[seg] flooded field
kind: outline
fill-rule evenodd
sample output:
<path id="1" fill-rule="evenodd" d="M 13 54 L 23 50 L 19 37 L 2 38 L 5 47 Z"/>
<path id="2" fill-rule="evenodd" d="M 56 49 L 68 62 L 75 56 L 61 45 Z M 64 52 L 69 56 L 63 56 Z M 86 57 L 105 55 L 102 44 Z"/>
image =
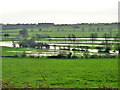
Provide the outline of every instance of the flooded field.
<path id="1" fill-rule="evenodd" d="M 76 38 L 79 39 L 84 40 L 82 41 L 74 41 L 76 42 L 70 41 L 35 41 L 38 43 L 48 43 L 50 47 L 48 52 L 44 52 L 44 51 L 40 53 L 38 52 L 29 51 L 25 51 L 27 54 L 27 56 L 31 55 L 38 56 L 51 56 L 55 55 L 55 56 L 59 54 L 60 51 L 72 52 L 75 55 L 80 55 L 78 56 L 82 55 L 83 56 L 86 51 L 89 52 L 89 55 L 95 55 L 93 54 L 100 55 L 105 55 L 104 53 L 100 54 L 98 49 L 96 49 L 96 47 L 101 47 L 103 48 L 107 46 L 105 45 L 99 45 L 101 44 L 106 41 L 84 41 L 85 40 L 91 40 L 91 38 Z M 0 44 L 0 46 L 13 47 L 13 41 L 1 41 Z M 109 53 L 107 54 L 112 55 L 117 55 L 118 53 L 118 51 L 116 50 L 109 50 Z M 113 47 L 115 47 L 110 43 L 118 43 L 120 42 L 112 41 L 107 41 L 107 43 L 111 44 L 108 46 Z M 18 41 L 14 41 L 15 43 L 15 47 L 18 47 L 19 49 L 19 44 L 18 44 L 19 42 Z M 105 40 L 105 38 L 96 38 L 96 40 Z M 50 38 L 55 40 L 60 39 L 65 39 L 63 38 Z M 22 51 L 6 51 L 9 52 L 21 52 L 22 54 Z M 114 38 L 110 38 L 109 40 L 114 40 Z M 89 47 L 91 48 L 85 48 L 87 47 Z M 90 47 L 94 47 L 95 48 L 92 48 Z M 94 43 L 93 44 L 93 45 L 90 44 Z M 45 49 L 45 47 L 42 48 Z M 68 39 L 67 37 L 66 39 Z M 102 49 L 101 51 L 103 51 Z M 86 44 L 83 44 L 84 43 Z M 51 50 L 53 51 L 50 51 Z"/>
<path id="2" fill-rule="evenodd" d="M 94 23 L 88 24 L 84 23 L 78 24 L 62 24 L 58 25 L 49 23 L 39 23 L 37 24 L 9 24 L 3 25 L 2 35 L 2 41 L 0 41 L 0 46 L 2 49 L 2 63 L 2 82 L 3 88 L 38 88 L 42 89 L 46 88 L 62 88 L 79 88 L 90 88 L 113 87 L 118 88 L 118 61 L 120 50 L 120 39 L 118 39 L 119 34 L 118 31 L 118 24 L 114 23 Z"/>

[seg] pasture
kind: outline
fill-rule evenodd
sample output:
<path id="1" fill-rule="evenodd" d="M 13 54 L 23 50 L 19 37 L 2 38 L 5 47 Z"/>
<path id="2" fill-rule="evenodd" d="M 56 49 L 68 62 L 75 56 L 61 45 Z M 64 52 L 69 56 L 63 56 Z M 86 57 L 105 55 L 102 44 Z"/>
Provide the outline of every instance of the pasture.
<path id="1" fill-rule="evenodd" d="M 44 27 L 39 27 L 28 29 L 27 30 L 29 37 L 36 37 L 36 34 L 39 34 L 43 36 L 56 37 L 68 37 L 69 34 L 73 34 L 77 37 L 90 37 L 90 34 L 93 33 L 97 33 L 98 35 L 98 37 L 103 37 L 104 33 L 111 34 L 111 37 L 116 37 L 116 35 L 118 32 L 118 28 L 117 24 L 104 25 L 100 24 L 92 24 L 88 25 L 90 24 L 86 25 L 79 24 L 77 25 L 70 25 L 60 26 Z M 19 32 L 19 31 L 23 29 L 12 29 L 10 30 L 3 30 L 2 33 L 3 35 L 7 33 L 8 34 L 12 36 L 10 37 L 16 38 L 14 37 L 18 38 Z M 77 26 L 79 28 L 74 28 Z M 5 40 L 5 38 L 3 37 L 4 39 L 2 40 Z M 41 31 L 39 30 L 40 28 L 41 30 Z"/>
<path id="2" fill-rule="evenodd" d="M 31 87 L 34 88 L 39 88 L 40 85 L 43 87 L 58 88 L 56 87 L 67 88 L 97 88 L 100 86 L 105 86 L 109 87 L 109 86 L 113 87 L 118 88 L 118 61 L 117 57 L 116 59 L 50 59 L 42 58 L 44 59 L 32 58 L 2 58 L 2 77 L 3 81 L 7 82 L 7 80 L 9 81 L 9 85 L 12 85 L 14 82 L 14 87 L 24 88 L 26 85 L 27 84 L 22 82 L 28 82 Z M 9 88 L 6 85 L 4 88 L 6 87 Z M 17 78 L 12 78 L 12 77 L 16 77 Z M 44 83 L 43 86 L 42 85 L 42 83 Z M 8 86 L 11 87 L 13 86 Z M 42 77 L 41 75 L 42 73 Z M 44 79 L 43 77 L 44 75 Z M 44 81 L 46 82 L 43 82 Z"/>

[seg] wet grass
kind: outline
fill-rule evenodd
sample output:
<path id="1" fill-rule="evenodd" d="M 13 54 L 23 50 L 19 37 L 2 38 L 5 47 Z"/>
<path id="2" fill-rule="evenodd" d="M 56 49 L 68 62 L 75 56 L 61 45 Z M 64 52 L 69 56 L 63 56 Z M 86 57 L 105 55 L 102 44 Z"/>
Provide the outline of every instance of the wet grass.
<path id="1" fill-rule="evenodd" d="M 26 58 L 3 58 L 2 61 L 2 79 L 7 81 L 8 80 L 13 77 L 17 77 L 10 80 L 11 83 L 18 82 L 16 83 L 17 87 L 19 84 L 22 88 L 26 86 L 25 85 L 21 83 L 27 81 L 31 87 L 34 88 L 38 88 L 42 81 L 43 83 L 46 79 L 46 81 L 50 88 L 57 88 L 57 86 L 61 86 L 63 88 L 86 88 L 84 87 L 91 88 L 97 88 L 100 86 L 106 86 L 118 87 L 118 59 L 46 59 Z M 45 78 L 45 80 L 43 79 Z M 40 73 L 42 74 L 39 74 Z M 44 78 L 43 77 L 44 75 Z"/>

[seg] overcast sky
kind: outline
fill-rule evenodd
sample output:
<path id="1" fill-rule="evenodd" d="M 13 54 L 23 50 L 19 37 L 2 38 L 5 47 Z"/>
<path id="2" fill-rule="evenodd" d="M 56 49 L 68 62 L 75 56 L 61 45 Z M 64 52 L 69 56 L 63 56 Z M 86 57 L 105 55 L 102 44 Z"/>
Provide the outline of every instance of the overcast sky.
<path id="1" fill-rule="evenodd" d="M 117 22 L 118 20 L 118 1 L 120 0 L 1 0 L 0 5 L 0 23 L 14 23 L 39 23 L 43 22 L 44 24 L 46 22 L 58 24 L 66 24 L 85 23 L 106 23 Z"/>

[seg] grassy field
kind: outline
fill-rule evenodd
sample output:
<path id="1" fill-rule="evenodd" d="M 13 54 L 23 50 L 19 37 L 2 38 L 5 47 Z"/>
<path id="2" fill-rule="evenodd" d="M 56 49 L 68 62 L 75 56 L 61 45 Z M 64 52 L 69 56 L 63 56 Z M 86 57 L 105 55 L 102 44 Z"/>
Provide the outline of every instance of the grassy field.
<path id="1" fill-rule="evenodd" d="M 4 79 L 7 83 L 7 79 L 9 83 L 12 84 L 14 83 L 15 87 L 20 87 L 24 88 L 26 85 L 25 81 L 29 83 L 29 85 L 33 87 L 34 88 L 38 88 L 39 86 L 39 85 L 43 87 L 57 88 L 58 86 L 62 88 L 86 88 L 84 87 L 91 88 L 97 88 L 100 86 L 105 86 L 109 87 L 110 86 L 118 88 L 118 59 L 77 59 L 44 59 L 18 58 L 3 58 L 2 61 L 2 78 L 4 82 Z M 16 77 L 17 78 L 12 78 L 12 77 Z M 44 83 L 43 81 L 47 80 Z M 41 84 L 43 83 L 43 85 Z M 11 78 L 13 79 L 10 79 Z"/>
<path id="2" fill-rule="evenodd" d="M 34 57 L 30 58 L 29 58 L 31 54 L 39 54 L 50 53 L 51 55 L 56 53 L 58 54 L 62 50 L 50 49 L 46 49 L 26 48 L 4 47 L 2 47 L 2 56 L 12 56 L 16 55 L 20 56 L 15 58 L 6 57 L 2 57 L 2 72 L 3 88 L 13 88 L 11 87 L 18 88 L 16 87 L 23 88 L 27 87 L 38 88 L 40 87 L 45 88 L 96 88 L 105 86 L 107 87 L 112 86 L 110 87 L 118 88 L 118 60 L 117 55 L 113 58 L 107 57 L 107 58 L 102 56 L 102 58 L 90 58 L 91 54 L 86 56 L 90 57 L 87 59 L 84 54 L 90 54 L 91 52 L 85 51 L 73 51 L 73 55 L 77 55 L 78 52 L 78 58 L 76 59 L 63 59 L 47 58 L 47 56 Z M 91 32 L 92 33 L 97 33 L 98 37 L 102 37 L 106 33 L 110 35 L 111 34 L 111 37 L 115 37 L 118 32 L 118 30 L 117 25 L 104 25 L 100 24 L 102 25 L 77 25 L 80 28 L 75 29 L 74 26 L 77 26 L 76 25 L 64 26 L 58 26 L 42 28 L 41 27 L 42 31 L 39 31 L 39 28 L 35 28 L 27 29 L 29 35 L 28 39 L 35 37 L 36 37 L 36 33 L 37 34 L 53 37 L 68 37 L 69 34 L 73 34 L 77 37 L 90 37 Z M 85 47 L 81 47 L 78 45 L 92 45 L 88 48 L 90 49 L 96 49 L 96 46 L 91 46 L 94 45 L 102 45 L 105 43 L 96 43 L 95 41 L 106 41 L 104 40 L 96 40 L 92 43 L 88 42 L 81 42 L 84 41 L 93 41 L 91 40 L 86 40 L 84 39 L 80 40 L 76 40 L 76 42 L 70 41 L 72 40 L 51 39 L 40 38 L 38 39 L 35 38 L 35 41 L 39 41 L 44 42 L 50 44 L 54 44 L 50 46 L 54 46 L 56 43 L 60 44 L 62 45 L 57 45 L 55 46 L 60 46 L 64 47 L 65 45 L 63 44 L 67 44 L 71 45 L 71 48 L 75 48 L 80 49 L 80 48 L 85 49 Z M 23 29 L 14 29 L 12 30 L 3 30 L 3 31 L 2 35 L 6 34 L 10 34 L 12 36 L 8 37 L 4 37 L 3 36 L 2 41 L 10 41 L 14 40 L 18 41 L 24 39 L 19 37 L 19 31 Z M 110 45 L 110 49 L 112 50 L 116 50 L 115 46 L 115 42 L 111 43 L 107 43 Z M 25 50 L 26 52 L 27 57 L 25 58 L 21 58 L 22 54 Z M 92 52 L 92 54 L 94 55 L 101 54 L 101 53 Z M 105 56 L 110 55 L 110 53 L 105 53 L 104 51 Z M 103 51 L 106 47 L 104 46 Z M 85 58 L 82 58 L 82 54 L 83 56 Z M 67 52 L 67 50 L 64 50 L 65 51 Z M 113 41 L 115 40 L 110 40 Z M 110 32 L 111 29 L 111 33 Z"/>
<path id="3" fill-rule="evenodd" d="M 39 28 L 28 29 L 28 34 L 30 37 L 34 37 L 37 35 L 35 34 L 47 35 L 51 37 L 68 37 L 69 34 L 73 34 L 77 37 L 90 37 L 90 34 L 93 33 L 97 33 L 98 35 L 98 37 L 103 37 L 104 33 L 106 33 L 110 34 L 110 29 L 112 33 L 112 37 L 115 37 L 118 32 L 118 28 L 117 25 L 97 25 L 95 24 L 91 26 L 90 25 L 76 25 L 79 26 L 79 28 L 75 29 L 74 26 L 77 26 L 75 25 L 74 25 L 66 26 L 68 25 L 64 26 L 60 26 L 46 27 L 42 28 L 44 27 L 40 27 L 41 29 L 41 31 L 39 31 Z M 20 30 L 23 30 L 21 29 L 14 29 L 12 30 L 4 30 L 2 31 L 4 36 L 5 33 L 11 34 L 9 35 L 14 36 L 18 35 Z M 99 27 L 99 31 L 98 29 Z M 32 30 L 34 31 L 31 31 Z"/>

